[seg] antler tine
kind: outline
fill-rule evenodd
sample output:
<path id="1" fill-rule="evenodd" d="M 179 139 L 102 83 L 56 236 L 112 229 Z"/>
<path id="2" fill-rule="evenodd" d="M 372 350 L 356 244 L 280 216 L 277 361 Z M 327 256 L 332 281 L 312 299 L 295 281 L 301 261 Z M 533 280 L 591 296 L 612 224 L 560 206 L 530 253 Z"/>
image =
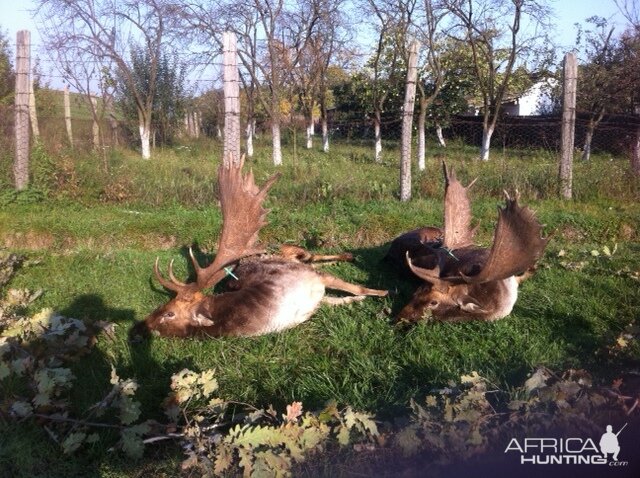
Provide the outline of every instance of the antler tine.
<path id="1" fill-rule="evenodd" d="M 479 274 L 472 276 L 462 276 L 466 283 L 479 283 L 505 279 L 516 274 L 523 272 L 532 267 L 542 254 L 549 239 L 542 236 L 542 227 L 533 210 L 528 207 L 522 207 L 518 205 L 518 194 L 517 191 L 513 198 L 507 197 L 505 208 L 499 208 L 499 217 L 494 236 L 493 244 L 487 260 Z"/>
<path id="2" fill-rule="evenodd" d="M 440 265 L 438 264 L 432 269 L 428 269 L 419 267 L 414 265 L 409 255 L 409 250 L 406 253 L 406 262 L 413 274 L 422 279 L 435 285 L 443 285 L 446 281 L 440 278 Z"/>
<path id="3" fill-rule="evenodd" d="M 193 252 L 193 248 L 190 246 L 188 250 L 189 250 L 189 255 L 194 269 L 196 273 L 196 275 L 198 275 L 200 270 L 202 270 L 202 268 L 199 264 Z"/>
<path id="4" fill-rule="evenodd" d="M 172 283 L 173 283 L 181 288 L 183 288 L 187 286 L 188 285 L 182 282 L 177 279 L 176 278 L 173 271 L 173 266 L 174 260 L 172 259 L 169 264 L 168 271 L 169 277 Z"/>
<path id="5" fill-rule="evenodd" d="M 174 282 L 166 280 L 162 275 L 159 270 L 159 257 L 157 257 L 155 261 L 154 267 L 154 271 L 156 278 L 161 285 L 167 289 L 177 293 L 181 293 L 186 285 L 178 282 Z M 173 276 L 170 265 L 170 277 Z"/>

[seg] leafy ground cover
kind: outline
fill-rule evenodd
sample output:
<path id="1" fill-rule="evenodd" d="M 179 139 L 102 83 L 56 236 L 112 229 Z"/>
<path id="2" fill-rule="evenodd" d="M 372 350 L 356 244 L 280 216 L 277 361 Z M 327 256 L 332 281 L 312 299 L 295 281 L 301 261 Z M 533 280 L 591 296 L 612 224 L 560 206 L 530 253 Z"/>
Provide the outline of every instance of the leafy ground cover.
<path id="1" fill-rule="evenodd" d="M 381 261 L 388 241 L 400 233 L 420 225 L 441 223 L 442 183 L 437 157 L 429 159 L 427 172 L 415 178 L 413 202 L 400 205 L 395 198 L 398 171 L 393 161 L 371 164 L 365 148 L 338 145 L 330 155 L 305 151 L 283 168 L 283 175 L 270 197 L 270 223 L 260 235 L 267 246 L 288 242 L 323 251 L 352 250 L 356 263 L 330 266 L 331 272 L 347 280 L 393 291 L 392 296 L 337 308 L 321 308 L 311 321 L 285 333 L 249 339 L 181 340 L 158 339 L 136 344 L 128 342 L 127 331 L 167 297 L 150 279 L 153 260 L 176 258 L 177 273 L 188 277 L 186 246 L 195 244 L 207 259 L 213 255 L 221 219 L 215 205 L 216 146 L 196 145 L 164 151 L 149 163 L 126 152 L 113 153 L 107 173 L 99 160 L 63 152 L 53 158 L 43 151 L 35 167 L 38 172 L 35 190 L 17 195 L 6 188 L 0 191 L 0 246 L 24 259 L 2 294 L 9 302 L 0 329 L 12 344 L 21 339 L 26 356 L 7 355 L 0 396 L 0 467 L 25 476 L 105 476 L 176 475 L 185 456 L 172 440 L 149 443 L 141 461 L 131 462 L 121 450 L 107 451 L 124 443 L 120 429 L 153 420 L 166 423 L 166 405 L 176 398 L 175 375 L 184 370 L 214 375 L 180 375 L 181 379 L 207 389 L 219 402 L 203 402 L 204 393 L 183 405 L 187 417 L 204 415 L 241 426 L 235 419 L 247 403 L 265 412 L 250 419 L 254 430 L 271 427 L 270 466 L 293 458 L 286 427 L 307 430 L 309 449 L 337 450 L 337 456 L 376 452 L 401 439 L 403 453 L 425 442 L 434 450 L 457 449 L 427 440 L 450 432 L 464 443 L 490 436 L 477 422 L 497 424 L 486 415 L 501 406 L 515 413 L 527 413 L 535 374 L 546 374 L 535 389 L 556 386 L 545 406 L 557 408 L 558 396 L 564 394 L 570 409 L 589 416 L 593 411 L 577 407 L 579 397 L 595 395 L 597 386 L 616 392 L 638 366 L 637 319 L 640 315 L 640 260 L 638 183 L 628 176 L 624 159 L 601 156 L 586 164 L 576 164 L 576 201 L 564 202 L 555 199 L 555 159 L 529 151 L 508 152 L 480 165 L 461 144 L 448 149 L 447 158 L 464 181 L 480 177 L 473 189 L 473 213 L 480 224 L 479 239 L 489 244 L 502 189 L 519 189 L 524 202 L 532 206 L 553 237 L 535 276 L 524 284 L 512 315 L 495 323 L 444 324 L 422 323 L 409 329 L 396 326 L 392 316 L 408 300 L 414 285 L 397 279 L 392 268 Z M 57 337 L 65 322 L 51 322 L 51 315 L 38 315 L 45 307 L 86 324 L 87 343 L 77 344 L 82 353 L 57 358 L 56 367 L 68 368 L 74 379 L 49 389 L 52 402 L 63 400 L 65 417 L 85 417 L 95 404 L 102 403 L 103 417 L 112 427 L 88 430 L 66 425 L 60 430 L 43 418 L 34 418 L 26 407 L 11 410 L 16 402 L 33 406 L 40 382 L 34 378 L 42 363 L 43 337 L 13 328 L 18 316 Z M 240 429 L 227 444 L 228 454 L 238 459 L 250 449 L 252 466 L 265 448 L 247 446 L 239 451 L 249 429 Z M 259 183 L 273 171 L 264 148 L 253 163 Z M 384 427 L 398 417 L 415 417 L 397 439 Z M 336 473 L 318 458 L 313 469 L 299 468 L 299 473 Z M 549 370 L 589 370 L 589 392 L 578 376 Z M 197 451 L 203 444 L 194 439 L 189 459 L 220 459 Z M 469 408 L 482 412 L 456 421 L 451 413 Z M 135 419 L 126 424 L 121 413 L 134 401 Z M 19 375 L 12 360 L 34 357 Z M 340 452 L 345 425 L 352 451 Z M 10 293 L 8 289 L 42 291 L 38 297 Z M 287 409 L 298 401 L 305 410 L 292 418 Z M 509 409 L 506 404 L 520 400 L 523 409 Z M 489 390 L 502 401 L 484 401 Z M 330 412 L 306 416 L 307 411 L 326 410 Z M 129 433 L 147 437 L 141 428 Z M 369 420 L 376 416 L 376 434 Z"/>

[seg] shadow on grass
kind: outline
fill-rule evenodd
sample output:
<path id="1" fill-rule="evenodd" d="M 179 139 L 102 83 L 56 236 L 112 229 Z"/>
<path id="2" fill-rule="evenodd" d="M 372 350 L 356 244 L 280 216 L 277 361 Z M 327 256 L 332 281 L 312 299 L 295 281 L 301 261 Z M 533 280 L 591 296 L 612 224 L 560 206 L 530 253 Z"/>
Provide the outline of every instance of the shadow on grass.
<path id="1" fill-rule="evenodd" d="M 96 294 L 85 294 L 78 297 L 67 307 L 59 312 L 63 315 L 82 319 L 88 325 L 101 321 L 114 323 L 119 328 L 115 339 L 100 338 L 97 346 L 93 348 L 90 354 L 72 367 L 76 385 L 72 391 L 71 401 L 73 409 L 72 414 L 79 417 L 86 416 L 86 411 L 94 404 L 103 399 L 106 392 L 111 388 L 110 379 L 112 366 L 121 379 L 134 378 L 140 386 L 134 398 L 142 404 L 141 420 L 154 419 L 165 422 L 166 418 L 161 407 L 162 399 L 168 395 L 171 375 L 183 368 L 193 368 L 193 361 L 187 358 L 175 359 L 165 357 L 160 360 L 154 352 L 154 342 L 153 337 L 138 343 L 129 343 L 123 347 L 129 351 L 129 356 L 114 356 L 110 353 L 111 345 L 100 346 L 102 340 L 128 341 L 129 328 L 135 321 L 135 312 L 131 309 L 109 307 L 101 296 Z M 98 443 L 88 448 L 86 453 L 81 455 L 76 454 L 70 462 L 60 464 L 60 469 L 65 469 L 65 476 L 99 477 L 104 475 L 106 469 L 116 473 L 139 472 L 141 468 L 153 473 L 158 472 L 160 467 L 175 471 L 170 464 L 172 455 L 181 453 L 169 444 L 153 447 L 146 455 L 154 455 L 164 461 L 156 465 L 153 461 L 138 462 L 128 459 L 120 452 L 106 453 L 105 444 L 114 445 L 119 439 L 118 433 L 106 431 Z M 25 474 L 20 476 L 38 476 L 38 472 L 23 470 Z M 95 421 L 112 421 L 108 414 L 115 414 L 110 410 L 107 415 Z M 48 476 L 45 471 L 42 476 Z"/>

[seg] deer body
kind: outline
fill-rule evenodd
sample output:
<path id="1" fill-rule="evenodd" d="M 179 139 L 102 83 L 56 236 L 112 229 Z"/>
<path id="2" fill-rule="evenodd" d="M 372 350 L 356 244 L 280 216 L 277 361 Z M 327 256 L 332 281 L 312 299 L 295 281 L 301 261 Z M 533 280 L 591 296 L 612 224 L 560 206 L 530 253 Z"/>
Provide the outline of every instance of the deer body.
<path id="1" fill-rule="evenodd" d="M 548 239 L 541 237 L 541 226 L 530 209 L 517 205 L 517 197 L 513 199 L 507 196 L 507 206 L 499 210 L 499 217 L 491 249 L 473 245 L 474 230 L 470 228 L 471 215 L 467 189 L 458 182 L 454 173 L 443 165 L 446 183 L 445 202 L 445 224 L 443 229 L 431 227 L 417 229 L 401 235 L 393 241 L 386 258 L 402 267 L 402 271 L 410 273 L 424 281 L 408 304 L 397 315 L 402 320 L 413 322 L 424 318 L 443 321 L 496 320 L 510 314 L 517 300 L 519 283 L 526 278 L 543 252 Z"/>
<path id="2" fill-rule="evenodd" d="M 252 173 L 242 176 L 242 161 L 236 165 L 230 164 L 222 165 L 219 170 L 220 199 L 223 215 L 223 226 L 220 236 L 218 252 L 213 262 L 207 267 L 201 267 L 190 248 L 189 252 L 197 278 L 192 283 L 183 283 L 176 279 L 170 263 L 167 279 L 160 274 L 157 259 L 154 269 L 157 280 L 166 288 L 176 293 L 175 297 L 155 310 L 143 321 L 135 325 L 132 331 L 132 337 L 148 335 L 152 333 L 167 337 L 193 337 L 254 336 L 284 330 L 308 320 L 323 301 L 332 304 L 341 304 L 363 299 L 367 296 L 387 296 L 387 291 L 371 289 L 342 281 L 338 278 L 316 270 L 307 263 L 331 260 L 353 260 L 351 253 L 334 256 L 318 256 L 296 246 L 282 246 L 279 255 L 265 255 L 256 246 L 258 232 L 265 223 L 266 210 L 261 207 L 268 189 L 275 179 L 270 179 L 260 191 L 254 183 Z M 202 292 L 220 282 L 228 274 L 234 279 L 227 281 L 227 292 L 209 295 Z M 355 295 L 351 297 L 335 298 L 325 297 L 325 288 L 341 290 Z"/>

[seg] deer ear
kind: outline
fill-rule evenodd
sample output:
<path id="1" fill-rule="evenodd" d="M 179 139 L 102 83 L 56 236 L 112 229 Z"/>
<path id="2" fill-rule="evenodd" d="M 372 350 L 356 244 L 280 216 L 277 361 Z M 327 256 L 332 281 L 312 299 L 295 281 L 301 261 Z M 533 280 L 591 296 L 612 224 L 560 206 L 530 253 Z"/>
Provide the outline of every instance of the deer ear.
<path id="1" fill-rule="evenodd" d="M 457 303 L 461 310 L 472 313 L 484 312 L 481 305 L 475 300 L 469 296 L 466 295 L 458 299 Z"/>

